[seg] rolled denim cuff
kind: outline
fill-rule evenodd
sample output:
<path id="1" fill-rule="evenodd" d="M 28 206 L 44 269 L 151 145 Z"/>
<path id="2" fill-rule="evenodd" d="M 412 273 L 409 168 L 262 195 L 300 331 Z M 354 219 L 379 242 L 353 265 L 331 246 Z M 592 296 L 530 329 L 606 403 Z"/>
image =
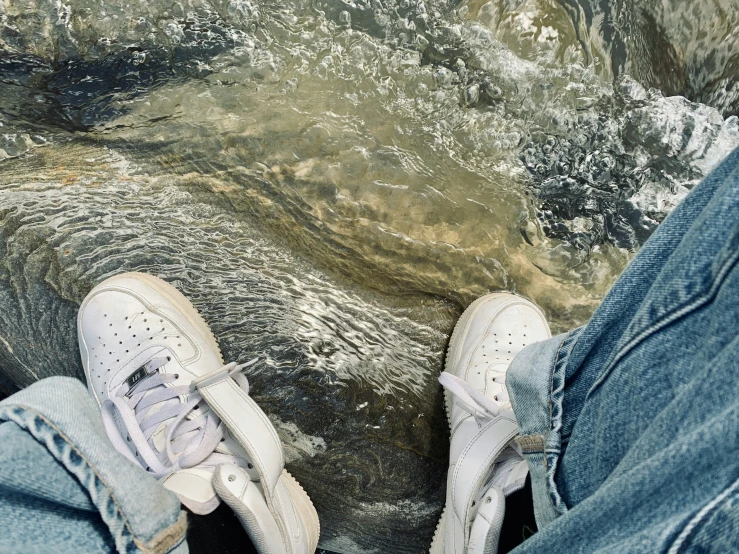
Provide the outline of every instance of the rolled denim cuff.
<path id="1" fill-rule="evenodd" d="M 514 358 L 508 370 L 506 380 L 508 391 L 521 433 L 516 439 L 528 463 L 531 478 L 535 517 L 539 531 L 566 512 L 567 508 L 558 491 L 554 479 L 561 453 L 562 408 L 567 360 L 583 328 L 575 330 L 526 347 Z"/>
<path id="2" fill-rule="evenodd" d="M 85 387 L 77 380 L 66 377 L 53 377 L 37 382 L 0 403 L 0 421 L 12 421 L 33 436 L 71 474 L 75 476 L 86 490 L 109 530 L 117 552 L 141 552 L 147 554 L 185 554 L 188 550 L 185 539 L 187 520 L 177 498 L 163 487 L 150 475 L 123 457 L 116 451 L 106 435 L 98 410 Z"/>

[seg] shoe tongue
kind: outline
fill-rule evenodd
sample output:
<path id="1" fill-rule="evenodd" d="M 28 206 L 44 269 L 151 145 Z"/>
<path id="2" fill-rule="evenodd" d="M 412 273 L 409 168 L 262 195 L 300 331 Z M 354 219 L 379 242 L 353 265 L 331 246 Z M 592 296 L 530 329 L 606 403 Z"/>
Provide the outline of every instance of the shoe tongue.
<path id="1" fill-rule="evenodd" d="M 190 373 L 182 367 L 176 359 L 166 349 L 158 352 L 153 356 L 146 359 L 124 379 L 121 386 L 125 389 L 125 396 L 130 397 L 141 385 L 147 379 L 159 373 L 179 374 L 178 385 L 187 385 L 192 381 L 193 377 Z M 150 369 L 151 364 L 156 362 L 161 359 L 161 366 L 154 369 Z"/>
<path id="2" fill-rule="evenodd" d="M 163 351 L 136 370 L 126 379 L 125 384 L 130 385 L 130 387 L 124 396 L 129 396 L 136 393 L 137 389 L 148 379 L 155 375 L 162 373 L 177 375 L 177 382 L 172 384 L 177 386 L 188 385 L 193 379 L 192 375 L 181 367 L 178 361 L 167 352 Z M 163 455 L 166 448 L 167 425 L 175 418 L 173 417 L 161 422 L 148 440 L 157 454 Z M 152 370 L 148 369 L 148 362 L 161 358 L 167 362 L 158 368 Z M 147 416 L 153 415 L 164 407 L 164 403 L 151 405 L 147 412 Z M 161 387 L 154 387 L 146 391 L 144 397 L 155 392 Z M 180 397 L 179 402 L 183 403 L 184 399 Z M 176 399 L 172 399 L 167 402 L 172 402 Z"/>

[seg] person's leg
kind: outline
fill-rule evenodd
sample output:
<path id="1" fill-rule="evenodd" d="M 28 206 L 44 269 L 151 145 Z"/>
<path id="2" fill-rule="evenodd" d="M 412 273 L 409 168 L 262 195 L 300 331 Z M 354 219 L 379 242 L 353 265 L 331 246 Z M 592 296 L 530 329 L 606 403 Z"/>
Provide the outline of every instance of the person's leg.
<path id="1" fill-rule="evenodd" d="M 739 435 L 739 378 L 735 370 L 739 350 L 739 170 L 739 151 L 735 151 L 685 199 L 672 215 L 667 218 L 622 275 L 586 327 L 525 349 L 511 364 L 507 385 L 522 434 L 518 441 L 529 460 L 539 532 L 515 552 L 573 552 L 579 551 L 648 552 L 689 549 L 689 545 L 699 544 L 708 552 L 726 551 L 726 545 L 739 543 L 739 459 L 736 440 Z"/>
<path id="2" fill-rule="evenodd" d="M 97 409 L 84 386 L 72 378 L 56 377 L 43 380 L 0 402 L 0 542 L 0 552 L 112 552 L 145 551 L 163 553 L 188 551 L 185 541 L 186 519 L 176 498 L 151 477 L 117 453 L 106 437 Z"/>

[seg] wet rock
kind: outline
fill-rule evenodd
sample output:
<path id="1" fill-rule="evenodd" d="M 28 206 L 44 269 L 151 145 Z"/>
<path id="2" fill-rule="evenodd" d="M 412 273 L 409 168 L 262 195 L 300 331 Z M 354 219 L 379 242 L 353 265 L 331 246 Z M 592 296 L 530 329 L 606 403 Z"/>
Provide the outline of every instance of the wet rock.
<path id="1" fill-rule="evenodd" d="M 715 2 L 670 0 L 662 2 L 619 2 L 611 0 L 559 0 L 572 17 L 576 27 L 582 29 L 595 58 L 601 49 L 605 51 L 606 64 L 614 77 L 630 74 L 645 86 L 659 89 L 666 95 L 685 95 L 690 99 L 717 108 L 724 117 L 739 115 L 739 81 L 737 77 L 739 38 L 735 31 L 739 22 L 739 5 L 732 0 L 722 0 Z"/>
<path id="2" fill-rule="evenodd" d="M 535 183 L 531 189 L 539 203 L 538 217 L 547 236 L 566 241 L 586 250 L 598 244 L 609 242 L 623 248 L 636 249 L 646 240 L 681 198 L 729 152 L 739 145 L 739 120 L 735 117 L 724 119 L 716 109 L 689 101 L 682 97 L 666 97 L 654 90 L 648 92 L 632 79 L 625 77 L 618 82 L 612 117 L 580 117 L 577 122 L 575 139 L 569 136 L 539 135 L 524 148 L 521 157 Z M 591 222 L 586 231 L 575 222 L 582 218 Z"/>

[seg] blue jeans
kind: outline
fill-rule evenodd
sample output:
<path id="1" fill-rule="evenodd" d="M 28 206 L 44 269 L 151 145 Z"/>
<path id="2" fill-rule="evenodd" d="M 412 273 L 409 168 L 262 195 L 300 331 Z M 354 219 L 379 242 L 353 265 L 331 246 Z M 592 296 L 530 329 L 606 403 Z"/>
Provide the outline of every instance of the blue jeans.
<path id="1" fill-rule="evenodd" d="M 629 265 L 586 326 L 524 349 L 513 361 L 508 374 L 508 390 L 523 434 L 518 439 L 530 467 L 538 533 L 514 550 L 515 554 L 596 552 L 607 553 L 739 553 L 739 265 L 739 153 L 737 149 L 697 187 L 662 224 Z"/>
<path id="2" fill-rule="evenodd" d="M 529 462 L 538 532 L 513 551 L 517 554 L 536 553 L 614 552 L 723 553 L 739 550 L 739 272 L 739 149 L 710 174 L 661 225 L 616 283 L 587 326 L 524 349 L 509 368 L 508 388 L 522 432 L 518 441 Z M 95 407 L 82 384 L 68 378 L 51 378 L 33 385 L 0 403 L 0 551 L 76 552 L 81 551 L 186 552 L 185 521 L 178 500 L 137 467 L 116 453 L 107 439 Z"/>
<path id="3" fill-rule="evenodd" d="M 187 521 L 178 499 L 151 476 L 116 452 L 107 437 L 97 408 L 82 382 L 66 377 L 52 377 L 36 383 L 0 403 L 0 552 L 76 554 L 82 552 L 139 552 L 149 554 L 186 554 L 188 550 L 185 540 Z"/>

